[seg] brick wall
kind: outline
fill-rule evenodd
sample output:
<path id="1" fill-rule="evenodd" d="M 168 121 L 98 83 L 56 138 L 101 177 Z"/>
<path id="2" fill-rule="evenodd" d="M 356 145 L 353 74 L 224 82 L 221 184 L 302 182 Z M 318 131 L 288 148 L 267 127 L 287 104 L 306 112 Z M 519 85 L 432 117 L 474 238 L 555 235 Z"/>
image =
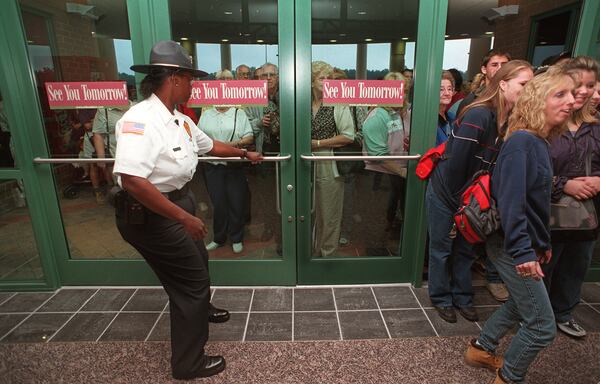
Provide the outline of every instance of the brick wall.
<path id="1" fill-rule="evenodd" d="M 514 59 L 526 59 L 531 22 L 532 17 L 566 5 L 576 3 L 572 0 L 499 0 L 498 7 L 506 5 L 519 5 L 519 10 L 518 15 L 507 16 L 501 19 L 496 20 L 494 48 L 509 52 Z"/>

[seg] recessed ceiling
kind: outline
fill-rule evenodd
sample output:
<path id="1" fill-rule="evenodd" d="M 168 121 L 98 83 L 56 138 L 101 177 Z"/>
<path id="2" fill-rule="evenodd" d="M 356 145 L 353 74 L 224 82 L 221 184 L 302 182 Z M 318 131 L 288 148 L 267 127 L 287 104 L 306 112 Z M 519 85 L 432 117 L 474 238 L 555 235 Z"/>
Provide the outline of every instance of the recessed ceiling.
<path id="1" fill-rule="evenodd" d="M 222 0 L 208 1 L 186 0 L 170 0 L 170 8 L 172 35 L 175 40 L 185 37 L 204 43 L 221 43 L 224 38 L 235 44 L 255 44 L 259 39 L 268 44 L 277 44 L 277 0 Z M 388 42 L 408 37 L 410 41 L 414 41 L 417 33 L 418 11 L 419 0 L 312 0 L 312 26 L 313 44 L 329 44 L 333 38 L 338 44 L 363 42 L 366 37 L 374 38 L 374 42 Z M 446 32 L 450 39 L 477 37 L 485 36 L 485 32 L 494 31 L 494 25 L 485 20 L 482 16 L 485 11 L 498 6 L 498 0 L 449 0 L 449 7 Z M 119 0 L 91 0 L 87 3 L 97 6 L 94 12 L 102 17 L 96 22 L 97 33 L 114 38 L 129 39 L 128 22 L 126 14 L 126 2 Z"/>

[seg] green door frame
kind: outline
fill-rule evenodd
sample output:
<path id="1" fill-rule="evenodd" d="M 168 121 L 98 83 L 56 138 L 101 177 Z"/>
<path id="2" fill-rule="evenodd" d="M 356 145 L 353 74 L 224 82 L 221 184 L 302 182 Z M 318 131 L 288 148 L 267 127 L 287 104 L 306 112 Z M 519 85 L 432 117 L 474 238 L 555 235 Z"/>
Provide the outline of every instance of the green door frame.
<path id="1" fill-rule="evenodd" d="M 425 184 L 417 179 L 414 173 L 416 162 L 409 162 L 407 195 L 405 200 L 411 203 L 405 205 L 406 217 L 411 218 L 411 225 L 404 226 L 400 257 L 341 258 L 337 259 L 328 258 L 320 259 L 312 258 L 311 246 L 312 242 L 311 220 L 299 220 L 297 225 L 298 251 L 298 283 L 303 284 L 339 284 L 409 282 L 418 285 L 421 281 L 424 247 L 426 235 L 424 208 L 424 198 Z M 410 155 L 422 153 L 434 144 L 439 98 L 439 86 L 443 56 L 444 38 L 448 4 L 447 0 L 438 1 L 420 1 L 415 72 L 415 85 L 412 118 L 412 126 L 429 128 L 412 131 Z M 311 0 L 296 0 L 296 89 L 297 93 L 296 116 L 296 145 L 298 154 L 310 154 L 311 100 Z M 300 160 L 296 164 L 298 192 L 298 215 L 307 218 L 311 218 L 311 163 Z"/>

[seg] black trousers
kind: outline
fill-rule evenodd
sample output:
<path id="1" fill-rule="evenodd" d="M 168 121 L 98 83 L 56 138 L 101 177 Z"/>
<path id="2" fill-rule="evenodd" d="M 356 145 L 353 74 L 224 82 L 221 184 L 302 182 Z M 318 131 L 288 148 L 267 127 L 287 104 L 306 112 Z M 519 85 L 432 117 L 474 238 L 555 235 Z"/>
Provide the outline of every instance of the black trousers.
<path id="1" fill-rule="evenodd" d="M 213 215 L 213 229 L 214 235 L 213 240 L 217 243 L 222 244 L 226 243 L 228 235 L 232 243 L 243 242 L 244 229 L 248 216 L 248 192 L 249 188 L 244 168 L 221 165 L 205 164 L 204 168 L 207 186 L 208 191 L 214 208 Z"/>
<path id="2" fill-rule="evenodd" d="M 208 270 L 208 253 L 202 241 L 194 241 L 180 223 L 148 211 L 146 224 L 135 225 L 125 223 L 117 211 L 117 226 L 124 240 L 133 246 L 144 258 L 160 280 L 169 297 L 171 332 L 171 346 L 172 354 L 171 361 L 173 377 L 180 379 L 193 378 L 203 365 L 205 357 L 204 348 L 209 335 L 208 318 L 208 310 L 210 295 L 210 280 Z M 196 201 L 191 191 L 190 194 L 172 202 L 193 215 L 196 210 Z"/>

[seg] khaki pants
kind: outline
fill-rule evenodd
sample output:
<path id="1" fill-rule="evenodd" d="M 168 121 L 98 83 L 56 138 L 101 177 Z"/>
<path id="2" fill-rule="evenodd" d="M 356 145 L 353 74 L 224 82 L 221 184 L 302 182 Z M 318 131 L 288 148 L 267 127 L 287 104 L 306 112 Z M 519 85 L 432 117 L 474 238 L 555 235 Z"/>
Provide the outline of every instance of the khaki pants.
<path id="1" fill-rule="evenodd" d="M 341 228 L 344 194 L 344 177 L 334 177 L 334 174 L 331 162 L 316 162 L 316 200 L 315 237 L 315 256 L 320 257 L 324 257 L 332 255 L 338 247 Z"/>

